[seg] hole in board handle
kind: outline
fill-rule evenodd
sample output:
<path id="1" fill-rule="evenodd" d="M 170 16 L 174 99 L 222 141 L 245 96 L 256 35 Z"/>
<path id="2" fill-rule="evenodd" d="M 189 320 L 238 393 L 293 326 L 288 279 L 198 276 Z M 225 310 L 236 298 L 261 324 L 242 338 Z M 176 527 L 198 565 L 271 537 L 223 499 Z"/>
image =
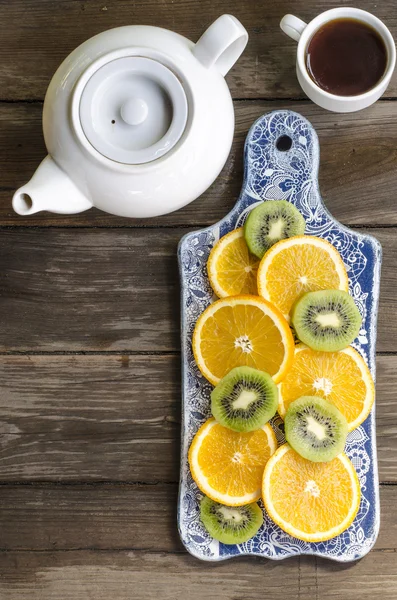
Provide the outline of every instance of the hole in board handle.
<path id="1" fill-rule="evenodd" d="M 290 150 L 292 146 L 292 140 L 290 136 L 286 135 L 281 135 L 276 141 L 276 149 L 282 152 L 285 152 Z"/>

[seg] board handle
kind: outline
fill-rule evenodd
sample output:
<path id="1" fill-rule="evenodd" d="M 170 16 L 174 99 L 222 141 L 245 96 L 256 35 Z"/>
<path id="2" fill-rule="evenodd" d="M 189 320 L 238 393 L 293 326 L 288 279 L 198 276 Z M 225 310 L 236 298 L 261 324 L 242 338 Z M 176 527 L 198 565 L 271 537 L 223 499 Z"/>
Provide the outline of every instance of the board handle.
<path id="1" fill-rule="evenodd" d="M 311 197 L 307 200 L 313 203 L 322 203 L 320 194 L 312 193 L 313 187 L 318 188 L 319 144 L 317 135 L 311 123 L 300 114 L 285 109 L 268 113 L 257 120 L 251 128 L 247 136 L 245 146 L 245 191 L 255 200 L 277 200 L 286 199 L 297 205 L 304 200 L 305 194 Z"/>

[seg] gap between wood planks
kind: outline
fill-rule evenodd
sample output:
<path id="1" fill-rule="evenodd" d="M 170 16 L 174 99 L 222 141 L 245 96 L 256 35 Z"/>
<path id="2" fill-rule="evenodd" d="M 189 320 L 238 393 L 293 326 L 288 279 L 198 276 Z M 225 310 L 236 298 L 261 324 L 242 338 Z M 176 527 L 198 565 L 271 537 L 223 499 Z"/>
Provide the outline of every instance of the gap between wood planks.
<path id="1" fill-rule="evenodd" d="M 32 351 L 14 350 L 12 351 L 0 351 L 0 356 L 69 356 L 79 355 L 98 356 L 165 356 L 181 356 L 181 350 L 166 350 L 156 351 L 158 350 L 143 351 L 137 350 L 133 351 L 125 350 L 103 351 Z M 391 356 L 395 354 L 394 352 L 390 352 Z"/>
<path id="2" fill-rule="evenodd" d="M 167 356 L 181 356 L 181 350 L 163 350 L 159 351 L 153 350 L 149 351 L 129 350 L 99 351 L 29 351 L 21 351 L 14 350 L 10 351 L 0 351 L 0 356 L 75 356 L 84 355 L 91 356 Z M 377 351 L 376 356 L 397 356 L 397 351 Z"/>
<path id="3" fill-rule="evenodd" d="M 162 481 L 158 480 L 154 481 L 134 481 L 112 480 L 100 480 L 96 481 L 78 480 L 56 480 L 52 481 L 46 480 L 27 480 L 15 481 L 0 481 L 0 487 L 23 487 L 43 489 L 61 487 L 81 487 L 88 488 L 111 487 L 118 487 L 155 486 L 172 486 L 179 485 L 179 481 Z M 397 486 L 397 482 L 387 481 L 378 482 L 380 487 L 390 487 Z"/>
<path id="4" fill-rule="evenodd" d="M 233 102 L 244 102 L 248 103 L 257 102 L 307 102 L 310 100 L 305 96 L 300 96 L 298 97 L 262 97 L 248 98 L 232 97 Z M 44 100 L 40 98 L 24 99 L 18 99 L 0 98 L 0 103 L 7 104 L 43 104 Z M 392 96 L 390 97 L 382 97 L 377 100 L 377 102 L 393 102 L 397 101 L 397 97 Z"/>
<path id="5" fill-rule="evenodd" d="M 187 551 L 183 549 L 170 551 L 168 550 L 155 550 L 136 547 L 125 547 L 115 548 L 111 547 L 107 548 L 101 548 L 93 546 L 81 547 L 76 548 L 62 548 L 40 549 L 30 548 L 8 549 L 0 548 L 0 554 L 20 554 L 27 553 L 42 554 L 55 553 L 60 554 L 84 552 L 92 552 L 101 554 L 114 553 L 124 553 L 133 552 L 145 554 L 178 556 L 179 555 L 188 555 Z M 397 549 L 393 548 L 372 548 L 370 553 L 379 553 L 390 554 L 397 553 Z M 272 560 L 265 557 L 261 557 L 265 560 L 269 561 Z M 309 557 L 310 555 L 303 554 L 302 556 Z M 317 559 L 314 555 L 313 559 Z"/>
<path id="6" fill-rule="evenodd" d="M 28 231 L 45 229 L 48 230 L 78 230 L 82 229 L 119 230 L 143 230 L 166 229 L 176 229 L 201 230 L 209 227 L 208 223 L 197 223 L 193 226 L 189 224 L 140 224 L 134 223 L 129 225 L 88 225 L 84 224 L 80 225 L 58 225 L 50 224 L 34 225 L 30 226 L 25 224 L 20 226 L 16 225 L 0 225 L 0 231 L 19 231 L 28 230 Z M 397 229 L 397 224 L 383 224 L 379 225 L 373 224 L 355 224 L 343 223 L 344 226 L 353 230 L 368 229 L 380 230 L 387 229 Z M 0 185 L 0 191 L 12 192 L 15 189 L 2 188 Z"/>
<path id="7" fill-rule="evenodd" d="M 111 552 L 112 553 L 122 553 L 135 552 L 145 554 L 164 555 L 185 555 L 188 553 L 182 547 L 181 550 L 155 550 L 136 547 L 124 547 L 116 548 L 118 547 L 101 548 L 93 546 L 70 548 L 62 548 L 40 549 L 25 547 L 27 548 L 9 549 L 0 548 L 0 554 L 15 553 L 33 553 L 37 554 L 60 553 L 89 552 L 101 553 L 103 554 Z M 371 551 L 382 552 L 394 552 L 397 550 L 391 549 L 374 549 Z"/>

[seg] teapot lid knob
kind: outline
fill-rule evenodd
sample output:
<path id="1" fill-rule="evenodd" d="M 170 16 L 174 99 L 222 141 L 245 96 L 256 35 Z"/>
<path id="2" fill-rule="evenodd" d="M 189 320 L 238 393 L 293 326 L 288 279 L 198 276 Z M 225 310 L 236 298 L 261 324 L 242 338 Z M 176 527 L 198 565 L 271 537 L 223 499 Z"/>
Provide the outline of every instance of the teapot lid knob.
<path id="1" fill-rule="evenodd" d="M 146 102 L 141 98 L 133 97 L 128 100 L 121 106 L 120 113 L 121 117 L 126 124 L 131 125 L 139 125 L 144 122 L 148 115 L 148 106 Z"/>
<path id="2" fill-rule="evenodd" d="M 91 76 L 83 87 L 79 101 L 79 120 L 85 136 L 93 148 L 109 159 L 126 164 L 143 164 L 154 160 L 164 155 L 175 146 L 185 130 L 188 114 L 188 104 L 186 94 L 181 82 L 169 68 L 156 60 L 140 56 L 125 56 L 110 61 L 99 67 Z"/>

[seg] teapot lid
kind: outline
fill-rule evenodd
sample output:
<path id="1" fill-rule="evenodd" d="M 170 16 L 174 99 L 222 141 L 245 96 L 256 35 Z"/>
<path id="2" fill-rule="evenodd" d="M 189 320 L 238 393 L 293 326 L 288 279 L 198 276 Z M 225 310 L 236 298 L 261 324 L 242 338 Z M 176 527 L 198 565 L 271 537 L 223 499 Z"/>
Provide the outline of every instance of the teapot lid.
<path id="1" fill-rule="evenodd" d="M 184 88 L 175 74 L 163 64 L 153 59 L 140 56 L 126 56 L 108 62 L 96 70 L 85 85 L 80 98 L 79 115 L 81 126 L 87 139 L 96 150 L 109 159 L 126 164 L 143 164 L 156 160 L 172 149 L 181 137 L 185 129 L 188 115 L 188 105 Z"/>

